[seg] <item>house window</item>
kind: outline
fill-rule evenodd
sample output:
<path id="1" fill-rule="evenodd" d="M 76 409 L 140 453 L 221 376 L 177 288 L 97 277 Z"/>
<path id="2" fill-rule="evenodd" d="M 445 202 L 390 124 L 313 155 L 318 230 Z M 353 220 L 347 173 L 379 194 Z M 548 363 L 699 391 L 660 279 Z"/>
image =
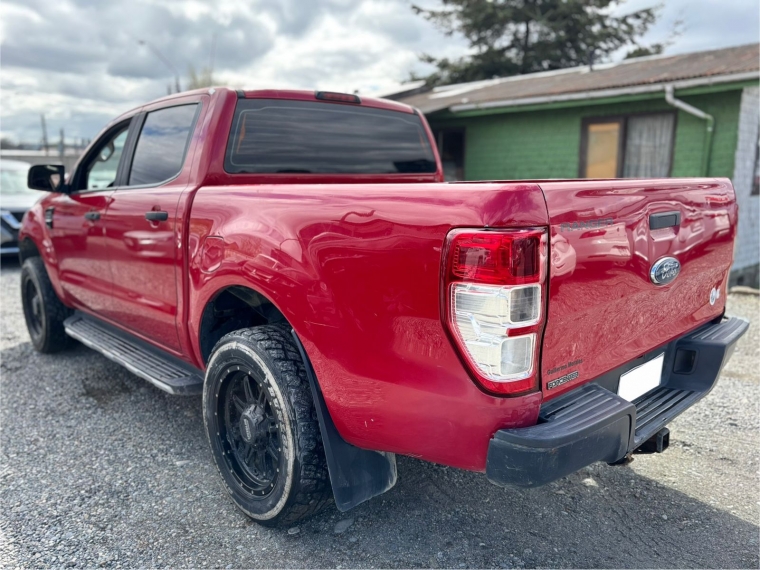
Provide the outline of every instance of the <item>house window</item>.
<path id="1" fill-rule="evenodd" d="M 670 172 L 674 134 L 675 116 L 672 112 L 618 117 L 587 119 L 583 121 L 581 147 L 580 176 L 586 178 L 608 178 L 667 177 Z"/>
<path id="2" fill-rule="evenodd" d="M 464 156 L 465 134 L 463 129 L 442 129 L 440 130 L 435 130 L 434 134 L 442 164 L 445 181 L 459 181 L 464 180 Z"/>

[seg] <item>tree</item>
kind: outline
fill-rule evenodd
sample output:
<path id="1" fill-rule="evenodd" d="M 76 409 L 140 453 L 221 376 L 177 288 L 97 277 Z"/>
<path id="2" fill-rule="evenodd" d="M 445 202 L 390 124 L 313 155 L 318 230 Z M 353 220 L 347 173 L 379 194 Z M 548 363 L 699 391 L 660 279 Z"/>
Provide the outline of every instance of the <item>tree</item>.
<path id="1" fill-rule="evenodd" d="M 662 50 L 662 45 L 644 46 L 639 41 L 657 19 L 658 7 L 651 7 L 620 16 L 612 15 L 613 10 L 622 4 L 625 0 L 442 0 L 442 8 L 437 10 L 426 9 L 413 5 L 413 10 L 433 23 L 447 35 L 462 34 L 468 42 L 472 52 L 469 56 L 454 60 L 444 58 L 438 59 L 428 54 L 420 56 L 423 62 L 434 64 L 438 70 L 426 77 L 412 77 L 425 80 L 430 85 L 457 83 L 591 64 L 605 60 L 614 52 L 622 48 L 629 47 L 642 53 L 655 53 Z"/>
<path id="2" fill-rule="evenodd" d="M 188 85 L 187 89 L 190 90 L 206 87 L 210 87 L 214 86 L 213 72 L 211 67 L 204 67 L 199 70 L 201 71 L 196 71 L 195 67 L 191 64 L 188 70 Z"/>

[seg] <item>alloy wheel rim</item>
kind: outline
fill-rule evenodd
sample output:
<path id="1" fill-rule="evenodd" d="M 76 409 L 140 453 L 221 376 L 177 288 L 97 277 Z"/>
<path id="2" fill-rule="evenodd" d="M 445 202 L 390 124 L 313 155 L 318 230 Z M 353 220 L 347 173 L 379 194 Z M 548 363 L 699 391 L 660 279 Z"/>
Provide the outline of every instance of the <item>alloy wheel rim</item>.
<path id="1" fill-rule="evenodd" d="M 267 497 L 274 489 L 279 478 L 282 460 L 282 443 L 277 414 L 273 408 L 261 372 L 235 365 L 227 368 L 223 373 L 218 403 L 218 415 L 223 419 L 219 428 L 219 436 L 225 461 L 232 475 L 243 490 L 255 498 Z"/>
<path id="2" fill-rule="evenodd" d="M 41 297 L 37 288 L 32 280 L 27 280 L 25 285 L 26 289 L 26 314 L 31 334 L 37 338 L 42 333 L 43 325 L 43 313 Z"/>

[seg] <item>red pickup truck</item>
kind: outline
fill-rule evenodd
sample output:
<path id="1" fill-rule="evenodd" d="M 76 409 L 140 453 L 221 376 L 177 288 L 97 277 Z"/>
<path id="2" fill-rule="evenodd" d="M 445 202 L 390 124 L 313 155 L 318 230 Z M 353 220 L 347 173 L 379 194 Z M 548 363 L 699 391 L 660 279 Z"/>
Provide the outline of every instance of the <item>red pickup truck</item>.
<path id="1" fill-rule="evenodd" d="M 78 340 L 171 394 L 202 394 L 205 425 L 213 458 L 229 495 L 246 514 L 264 525 L 290 524 L 317 511 L 333 499 L 342 511 L 391 488 L 397 479 L 395 453 L 483 473 L 496 484 L 529 487 L 545 484 L 597 461 L 620 463 L 638 448 L 662 450 L 668 443 L 667 423 L 710 391 L 748 322 L 723 316 L 737 224 L 737 206 L 730 181 L 719 179 L 493 181 L 445 184 L 431 131 L 420 112 L 399 103 L 330 92 L 209 90 L 173 95 L 128 112 L 108 125 L 69 174 L 55 164 L 31 167 L 29 186 L 52 192 L 28 211 L 19 234 L 23 307 L 33 345 L 43 353 L 55 352 Z"/>

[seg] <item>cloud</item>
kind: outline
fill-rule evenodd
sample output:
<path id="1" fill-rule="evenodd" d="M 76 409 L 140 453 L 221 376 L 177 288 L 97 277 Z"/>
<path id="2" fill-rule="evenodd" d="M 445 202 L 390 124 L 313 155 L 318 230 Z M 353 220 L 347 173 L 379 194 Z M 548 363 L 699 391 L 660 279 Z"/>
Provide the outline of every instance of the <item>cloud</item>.
<path id="1" fill-rule="evenodd" d="M 411 0 L 4 0 L 0 6 L 1 75 L 0 82 L 2 133 L 18 140 L 39 140 L 39 115 L 44 112 L 53 133 L 63 126 L 72 137 L 91 137 L 113 116 L 165 94 L 177 72 L 185 83 L 191 63 L 198 70 L 213 62 L 217 83 L 240 87 L 317 88 L 368 93 L 390 89 L 408 77 L 411 70 L 422 74 L 430 69 L 419 61 L 418 54 L 427 53 L 440 57 L 459 57 L 467 51 L 463 38 L 445 36 L 411 10 Z M 668 51 L 672 53 L 758 41 L 758 8 L 743 0 L 668 0 L 663 11 L 663 18 L 650 35 L 652 42 L 667 38 L 672 20 L 684 19 L 685 32 Z M 654 0 L 629 0 L 620 10 L 634 10 L 654 4 Z M 434 7 L 439 0 L 414 0 Z"/>

